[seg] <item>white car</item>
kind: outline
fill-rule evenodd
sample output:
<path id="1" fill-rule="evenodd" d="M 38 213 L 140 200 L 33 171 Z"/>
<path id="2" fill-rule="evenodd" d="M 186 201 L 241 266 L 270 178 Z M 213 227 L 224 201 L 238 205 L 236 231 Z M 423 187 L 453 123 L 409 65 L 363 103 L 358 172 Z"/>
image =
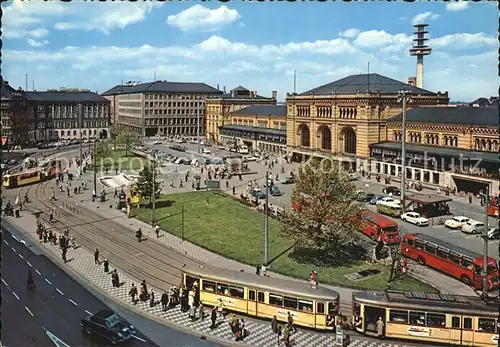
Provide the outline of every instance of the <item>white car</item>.
<path id="1" fill-rule="evenodd" d="M 153 145 L 158 145 L 162 144 L 162 141 L 155 141 L 154 140 Z"/>
<path id="2" fill-rule="evenodd" d="M 202 151 L 203 154 L 210 154 L 211 153 L 210 149 L 206 148 L 203 148 Z"/>
<path id="3" fill-rule="evenodd" d="M 402 213 L 401 218 L 402 220 L 414 224 L 418 226 L 428 226 L 430 221 L 426 218 L 422 217 L 419 213 L 413 212 Z"/>
<path id="4" fill-rule="evenodd" d="M 257 158 L 253 156 L 245 156 L 243 157 L 244 161 L 248 162 L 252 162 L 257 160 Z"/>
<path id="5" fill-rule="evenodd" d="M 470 220 L 470 218 L 463 216 L 456 216 L 452 218 L 445 221 L 444 225 L 449 228 L 452 229 L 461 229 L 464 224 Z"/>
<path id="6" fill-rule="evenodd" d="M 401 201 L 399 200 L 397 200 L 391 197 L 384 197 L 376 202 L 378 203 L 376 204 L 381 203 L 386 203 L 401 204 Z"/>
<path id="7" fill-rule="evenodd" d="M 475 234 L 482 233 L 484 229 L 484 223 L 474 220 L 469 220 L 462 226 L 461 231 L 464 233 L 471 234 Z"/>

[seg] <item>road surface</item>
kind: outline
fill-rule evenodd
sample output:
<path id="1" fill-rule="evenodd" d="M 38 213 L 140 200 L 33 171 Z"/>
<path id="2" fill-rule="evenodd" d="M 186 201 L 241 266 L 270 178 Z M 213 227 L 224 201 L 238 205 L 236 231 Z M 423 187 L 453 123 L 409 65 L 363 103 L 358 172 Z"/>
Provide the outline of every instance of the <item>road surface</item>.
<path id="1" fill-rule="evenodd" d="M 80 324 L 81 319 L 90 312 L 95 312 L 101 309 L 106 308 L 117 311 L 132 324 L 142 331 L 153 337 L 155 341 L 138 332 L 134 338 L 128 342 L 125 346 L 177 346 L 210 347 L 218 345 L 211 342 L 201 340 L 197 337 L 177 331 L 165 326 L 149 320 L 114 305 L 109 306 L 98 299 L 90 292 L 69 276 L 43 255 L 36 255 L 24 245 L 15 240 L 7 230 L 3 230 L 2 254 L 4 266 L 2 270 L 2 337 L 3 346 L 54 346 L 46 334 L 46 329 L 71 346 L 107 346 L 106 341 L 85 335 L 82 331 Z M 26 289 L 27 270 L 32 269 L 36 284 L 36 289 L 30 290 Z M 36 244 L 30 247 L 37 248 Z"/>

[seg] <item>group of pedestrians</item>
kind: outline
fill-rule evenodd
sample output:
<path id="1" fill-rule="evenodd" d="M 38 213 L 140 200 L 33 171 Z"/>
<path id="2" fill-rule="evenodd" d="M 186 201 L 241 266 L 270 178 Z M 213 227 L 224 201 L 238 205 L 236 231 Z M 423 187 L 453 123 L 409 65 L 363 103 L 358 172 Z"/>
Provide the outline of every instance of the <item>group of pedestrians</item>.
<path id="1" fill-rule="evenodd" d="M 288 312 L 287 319 L 287 323 L 281 326 L 275 314 L 271 321 L 271 326 L 272 332 L 278 336 L 278 340 L 280 340 L 280 336 L 283 335 L 281 341 L 286 347 L 290 347 L 290 340 L 291 334 L 297 332 L 297 330 L 294 324 L 294 320 L 290 312 Z"/>

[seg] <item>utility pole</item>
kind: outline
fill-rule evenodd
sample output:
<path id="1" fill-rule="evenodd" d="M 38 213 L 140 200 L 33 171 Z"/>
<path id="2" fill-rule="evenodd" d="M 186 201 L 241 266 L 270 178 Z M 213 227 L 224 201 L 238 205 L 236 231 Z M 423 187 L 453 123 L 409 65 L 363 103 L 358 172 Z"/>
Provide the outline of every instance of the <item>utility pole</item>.
<path id="1" fill-rule="evenodd" d="M 197 153 L 200 153 L 200 112 L 198 112 L 197 117 Z"/>
<path id="2" fill-rule="evenodd" d="M 181 240 L 184 241 L 184 203 L 182 203 L 181 218 Z"/>
<path id="3" fill-rule="evenodd" d="M 485 216 L 483 234 L 482 236 L 484 241 L 483 246 L 483 255 L 484 255 L 482 275 L 482 288 L 483 294 L 482 292 L 483 297 L 488 298 L 488 284 L 487 280 L 488 270 L 488 225 L 489 221 L 488 215 L 489 193 L 489 186 L 486 186 L 485 191 L 485 197 L 484 201 L 485 205 Z"/>
<path id="4" fill-rule="evenodd" d="M 93 171 L 93 188 L 96 195 L 97 195 L 97 176 L 96 169 L 97 171 L 96 162 L 96 154 L 97 156 L 96 149 L 96 145 L 97 139 L 94 139 L 93 146 L 93 166 L 94 170 Z"/>
<path id="5" fill-rule="evenodd" d="M 156 164 L 155 166 L 156 157 L 154 153 L 153 155 L 153 160 L 152 164 L 153 168 L 152 179 L 152 202 L 151 221 L 152 225 L 156 225 L 156 198 L 155 194 L 156 184 L 155 179 L 156 181 Z"/>
<path id="6" fill-rule="evenodd" d="M 411 92 L 407 90 L 400 90 L 398 93 L 398 102 L 402 102 L 402 128 L 401 151 L 401 204 L 401 213 L 405 212 L 406 177 L 406 111 L 407 103 L 411 103 Z"/>
<path id="7" fill-rule="evenodd" d="M 265 242 L 264 248 L 265 246 L 264 255 L 264 265 L 266 266 L 268 265 L 269 257 L 269 222 L 268 218 L 269 218 L 268 214 L 269 194 L 269 171 L 266 171 L 266 176 L 265 180 L 266 184 L 266 196 L 265 200 L 264 217 L 264 244 Z"/>

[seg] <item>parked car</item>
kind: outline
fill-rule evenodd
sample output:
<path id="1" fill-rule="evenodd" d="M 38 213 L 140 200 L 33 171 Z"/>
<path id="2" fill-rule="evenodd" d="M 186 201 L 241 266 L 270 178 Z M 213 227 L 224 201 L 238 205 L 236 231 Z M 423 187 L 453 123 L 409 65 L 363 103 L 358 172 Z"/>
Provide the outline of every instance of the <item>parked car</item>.
<path id="1" fill-rule="evenodd" d="M 380 202 L 384 203 L 388 203 L 388 202 L 392 203 L 396 203 L 396 200 L 391 197 L 383 197 L 377 201 L 377 205 Z"/>
<path id="2" fill-rule="evenodd" d="M 158 145 L 162 144 L 162 141 L 156 140 L 158 141 L 154 141 L 153 144 L 154 145 Z"/>
<path id="3" fill-rule="evenodd" d="M 274 185 L 272 186 L 271 186 L 269 191 L 272 196 L 281 196 L 282 194 L 282 193 L 278 187 Z"/>
<path id="4" fill-rule="evenodd" d="M 430 221 L 426 218 L 422 217 L 419 213 L 413 212 L 402 213 L 401 218 L 402 220 L 414 224 L 418 226 L 428 226 Z"/>
<path id="5" fill-rule="evenodd" d="M 294 184 L 296 182 L 295 178 L 291 177 L 287 177 L 289 178 L 286 178 L 282 180 L 281 181 L 282 184 Z"/>
<path id="6" fill-rule="evenodd" d="M 390 186 L 385 188 L 381 191 L 386 194 L 391 194 L 396 196 L 400 196 L 401 194 L 401 192 L 399 188 L 394 186 Z"/>
<path id="7" fill-rule="evenodd" d="M 444 225 L 449 228 L 452 229 L 461 229 L 464 224 L 468 221 L 470 220 L 470 218 L 463 216 L 456 216 L 452 218 L 445 221 Z"/>
<path id="8" fill-rule="evenodd" d="M 492 240 L 496 240 L 500 239 L 500 229 L 498 228 L 490 228 L 487 233 L 487 235 L 488 239 Z"/>
<path id="9" fill-rule="evenodd" d="M 243 159 L 245 162 L 253 162 L 257 160 L 257 158 L 253 156 L 244 156 Z"/>
<path id="10" fill-rule="evenodd" d="M 203 154 L 210 154 L 211 153 L 210 149 L 206 148 L 203 148 L 202 151 Z"/>
<path id="11" fill-rule="evenodd" d="M 255 198 L 261 199 L 265 199 L 266 198 L 266 194 L 260 189 L 254 189 L 251 191 L 251 195 Z"/>
<path id="12" fill-rule="evenodd" d="M 485 227 L 484 223 L 479 221 L 474 220 L 470 220 L 468 221 L 462 225 L 461 230 L 463 233 L 470 234 L 478 234 L 483 232 Z"/>
<path id="13" fill-rule="evenodd" d="M 366 193 L 362 192 L 357 195 L 356 200 L 359 202 L 370 202 L 375 196 L 375 194 L 371 193 Z"/>
<path id="14" fill-rule="evenodd" d="M 135 335 L 136 331 L 135 327 L 130 324 L 117 314 L 112 311 L 107 309 L 103 309 L 94 314 L 91 314 L 81 320 L 81 325 L 88 335 L 98 335 L 108 340 L 112 344 L 116 344 L 130 339 Z"/>
<path id="15" fill-rule="evenodd" d="M 384 196 L 380 196 L 376 195 L 377 196 L 373 196 L 369 203 L 372 205 L 376 205 L 378 201 L 382 199 L 383 197 L 384 199 Z"/>

